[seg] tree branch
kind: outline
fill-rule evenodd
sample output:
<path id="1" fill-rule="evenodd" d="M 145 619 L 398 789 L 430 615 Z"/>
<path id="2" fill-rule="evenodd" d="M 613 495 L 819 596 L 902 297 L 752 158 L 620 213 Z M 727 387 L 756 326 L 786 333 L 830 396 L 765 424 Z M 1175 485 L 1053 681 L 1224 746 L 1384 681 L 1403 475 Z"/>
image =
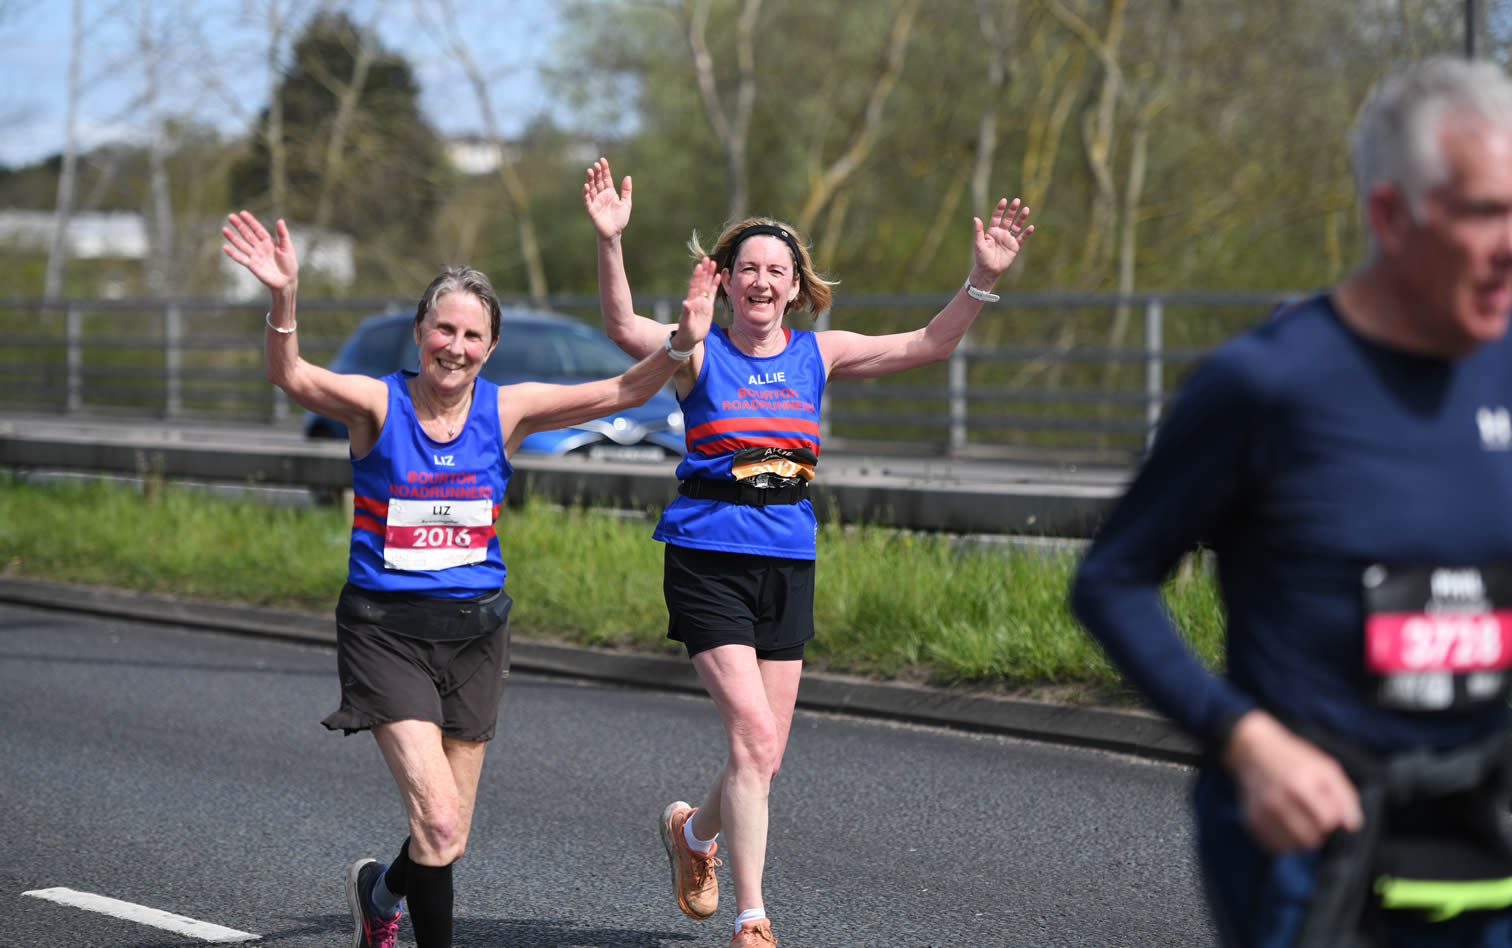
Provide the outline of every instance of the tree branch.
<path id="1" fill-rule="evenodd" d="M 880 72 L 871 89 L 860 130 L 845 153 L 828 167 L 811 185 L 809 195 L 798 216 L 794 226 L 806 233 L 825 205 L 868 156 L 880 134 L 883 110 L 901 74 L 914 19 L 922 0 L 902 0 L 893 21 L 890 38 Z"/>

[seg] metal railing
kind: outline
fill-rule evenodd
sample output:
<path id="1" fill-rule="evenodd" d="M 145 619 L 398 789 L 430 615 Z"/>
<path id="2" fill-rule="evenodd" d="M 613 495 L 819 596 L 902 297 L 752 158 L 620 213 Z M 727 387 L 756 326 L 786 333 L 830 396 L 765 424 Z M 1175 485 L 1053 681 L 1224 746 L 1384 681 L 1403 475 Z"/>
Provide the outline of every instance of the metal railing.
<path id="1" fill-rule="evenodd" d="M 1007 293 L 979 317 L 969 336 L 946 363 L 878 380 L 836 382 L 828 386 L 821 410 L 826 446 L 954 456 L 1064 455 L 1115 461 L 1137 457 L 1148 446 L 1167 398 L 1193 364 L 1224 339 L 1261 320 L 1276 304 L 1296 294 L 1277 291 L 1107 294 Z M 201 299 L 69 300 L 0 300 L 0 409 L 294 425 L 298 413 L 262 373 L 264 304 Z M 846 296 L 836 310 L 795 326 L 877 333 L 919 329 L 948 301 L 944 295 Z M 361 318 L 377 312 L 410 310 L 412 300 L 370 299 L 300 300 L 300 352 L 312 361 L 326 362 Z M 566 296 L 550 299 L 549 308 L 598 324 L 597 297 Z M 669 296 L 638 299 L 641 311 L 670 322 L 681 300 Z"/>

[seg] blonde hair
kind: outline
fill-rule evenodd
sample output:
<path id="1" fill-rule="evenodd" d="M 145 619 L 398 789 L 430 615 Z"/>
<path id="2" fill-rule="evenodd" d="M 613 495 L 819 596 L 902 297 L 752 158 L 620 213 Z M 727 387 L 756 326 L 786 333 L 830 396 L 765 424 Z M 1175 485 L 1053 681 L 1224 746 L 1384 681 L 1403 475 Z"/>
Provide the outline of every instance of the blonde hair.
<path id="1" fill-rule="evenodd" d="M 831 287 L 839 281 L 830 281 L 815 270 L 807 245 L 795 229 L 777 220 L 763 217 L 752 217 L 725 227 L 711 250 L 703 250 L 697 231 L 693 232 L 688 247 L 695 260 L 707 256 L 714 259 L 718 272 L 732 268 L 739 244 L 748 236 L 761 235 L 775 236 L 782 240 L 795 255 L 795 270 L 799 286 L 798 292 L 788 311 L 800 311 L 816 315 L 830 308 L 832 298 Z M 717 287 L 717 296 L 725 296 L 723 284 Z M 755 234 L 746 234 L 755 228 Z"/>

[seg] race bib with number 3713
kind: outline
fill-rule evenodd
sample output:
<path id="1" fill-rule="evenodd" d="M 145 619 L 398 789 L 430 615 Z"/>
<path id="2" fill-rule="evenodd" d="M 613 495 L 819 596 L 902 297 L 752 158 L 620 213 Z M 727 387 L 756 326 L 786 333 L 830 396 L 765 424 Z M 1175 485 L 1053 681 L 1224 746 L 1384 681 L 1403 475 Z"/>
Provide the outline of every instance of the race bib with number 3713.
<path id="1" fill-rule="evenodd" d="M 493 505 L 489 499 L 455 501 L 389 499 L 384 555 L 385 568 L 418 571 L 440 570 L 485 561 L 489 540 L 494 536 Z"/>

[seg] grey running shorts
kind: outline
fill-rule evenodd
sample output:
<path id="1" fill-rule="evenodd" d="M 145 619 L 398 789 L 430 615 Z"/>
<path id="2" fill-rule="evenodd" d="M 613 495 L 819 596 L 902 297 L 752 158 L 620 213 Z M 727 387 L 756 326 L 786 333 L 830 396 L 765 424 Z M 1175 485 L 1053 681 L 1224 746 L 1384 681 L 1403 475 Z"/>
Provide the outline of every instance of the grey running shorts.
<path id="1" fill-rule="evenodd" d="M 435 723 L 445 737 L 483 742 L 492 739 L 509 662 L 509 608 L 512 602 L 504 590 L 474 599 L 443 599 L 368 590 L 346 584 L 336 607 L 338 669 L 341 688 L 341 708 L 323 720 L 324 727 L 350 734 L 381 724 L 402 720 L 420 720 Z"/>

